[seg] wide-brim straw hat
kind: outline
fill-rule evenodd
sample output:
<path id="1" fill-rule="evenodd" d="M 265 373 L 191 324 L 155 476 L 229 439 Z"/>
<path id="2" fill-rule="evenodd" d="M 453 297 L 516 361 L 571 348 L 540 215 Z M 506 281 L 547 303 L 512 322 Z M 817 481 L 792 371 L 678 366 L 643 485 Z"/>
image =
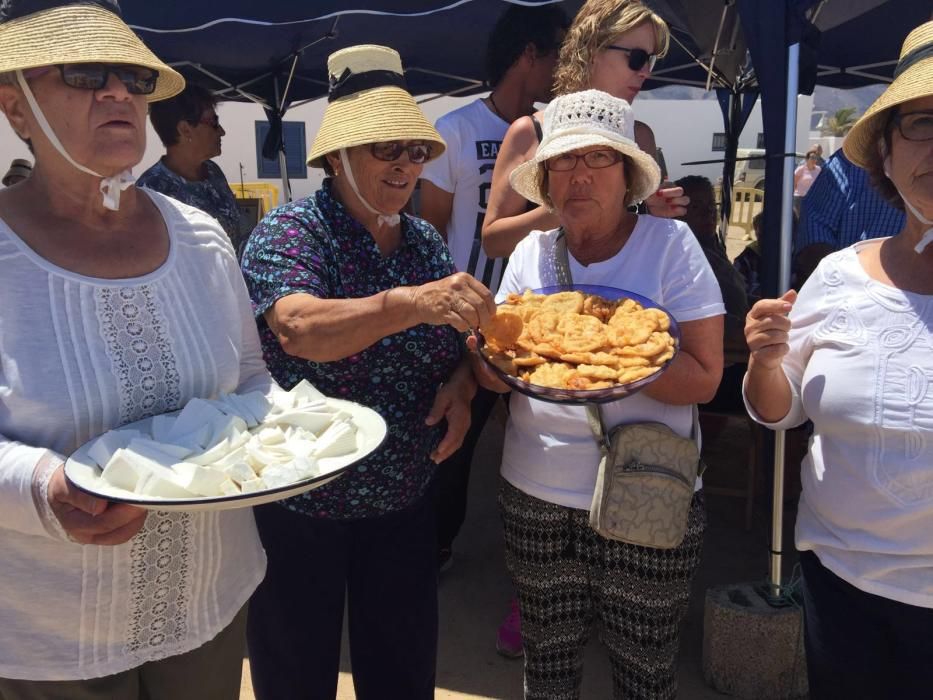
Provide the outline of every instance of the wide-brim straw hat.
<path id="1" fill-rule="evenodd" d="M 843 148 L 848 159 L 861 167 L 867 167 L 877 149 L 882 130 L 888 117 L 889 110 L 910 100 L 933 95 L 933 21 L 929 21 L 912 30 L 904 42 L 894 74 L 894 80 L 854 125 L 847 135 Z"/>
<path id="2" fill-rule="evenodd" d="M 660 168 L 653 158 L 638 147 L 634 140 L 634 114 L 628 102 L 598 90 L 587 90 L 556 97 L 545 109 L 543 125 L 543 137 L 532 159 L 514 168 L 509 178 L 512 188 L 528 200 L 540 204 L 545 204 L 538 186 L 543 177 L 544 161 L 559 155 L 582 148 L 605 146 L 620 152 L 629 159 L 630 166 L 627 170 L 627 185 L 631 203 L 641 201 L 657 191 L 661 177 Z"/>
<path id="3" fill-rule="evenodd" d="M 324 155 L 346 148 L 371 143 L 406 140 L 422 140 L 432 144 L 432 159 L 441 155 L 446 148 L 446 143 L 423 113 L 405 86 L 402 64 L 399 54 L 391 48 L 375 45 L 359 45 L 339 50 L 328 57 L 328 72 L 330 84 L 328 104 L 308 157 L 308 164 L 314 167 L 324 167 Z"/>
<path id="4" fill-rule="evenodd" d="M 86 63 L 128 64 L 149 68 L 159 72 L 155 91 L 145 98 L 150 102 L 170 98 L 183 90 L 185 82 L 182 76 L 159 59 L 123 21 L 116 3 L 112 0 L 97 2 L 64 2 L 58 6 L 30 12 L 30 6 L 49 7 L 49 2 L 31 2 L 27 0 L 9 0 L 0 10 L 0 73 L 64 64 Z"/>

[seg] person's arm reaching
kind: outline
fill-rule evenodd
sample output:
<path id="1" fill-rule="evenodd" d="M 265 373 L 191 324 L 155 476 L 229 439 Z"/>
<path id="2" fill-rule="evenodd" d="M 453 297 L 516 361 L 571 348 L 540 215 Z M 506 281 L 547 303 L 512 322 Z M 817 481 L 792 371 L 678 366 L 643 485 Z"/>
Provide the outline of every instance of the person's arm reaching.
<path id="1" fill-rule="evenodd" d="M 540 205 L 528 211 L 529 202 L 511 188 L 509 181 L 510 174 L 517 166 L 533 157 L 538 145 L 537 135 L 531 117 L 523 117 L 513 122 L 509 128 L 497 155 L 482 231 L 482 241 L 484 250 L 489 257 L 507 257 L 521 240 L 532 230 L 548 230 L 559 226 L 559 219 L 546 207 Z"/>

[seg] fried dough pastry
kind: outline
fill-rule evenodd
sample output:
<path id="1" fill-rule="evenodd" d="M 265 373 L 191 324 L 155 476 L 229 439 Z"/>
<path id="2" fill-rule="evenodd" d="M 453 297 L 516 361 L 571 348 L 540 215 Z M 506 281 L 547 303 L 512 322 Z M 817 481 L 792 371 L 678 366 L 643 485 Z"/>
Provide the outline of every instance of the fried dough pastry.
<path id="1" fill-rule="evenodd" d="M 482 329 L 488 343 L 482 350 L 493 364 L 508 373 L 532 384 L 563 389 L 592 390 L 627 384 L 651 375 L 672 359 L 677 349 L 670 332 L 670 318 L 660 309 L 644 307 L 633 299 L 608 300 L 600 296 L 574 291 L 543 295 L 526 290 L 523 294 L 509 294 L 493 320 Z"/>

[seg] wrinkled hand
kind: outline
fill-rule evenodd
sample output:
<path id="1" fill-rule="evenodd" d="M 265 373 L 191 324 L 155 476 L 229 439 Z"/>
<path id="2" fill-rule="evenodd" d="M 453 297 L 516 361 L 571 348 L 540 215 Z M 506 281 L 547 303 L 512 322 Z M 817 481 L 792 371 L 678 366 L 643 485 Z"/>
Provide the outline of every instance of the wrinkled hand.
<path id="1" fill-rule="evenodd" d="M 489 290 L 472 276 L 465 273 L 456 273 L 445 278 L 413 288 L 412 296 L 418 318 L 423 322 L 433 325 L 449 325 L 462 332 L 485 324 L 495 313 L 495 305 L 493 296 Z"/>
<path id="2" fill-rule="evenodd" d="M 77 542 L 83 544 L 108 545 L 116 545 L 127 541 L 139 531 L 145 520 L 147 514 L 146 510 L 130 505 L 113 503 L 82 492 L 69 483 L 65 477 L 63 467 L 59 467 L 52 475 L 48 488 L 48 500 L 53 512 L 68 535 Z"/>
<path id="3" fill-rule="evenodd" d="M 466 338 L 466 343 L 467 347 L 470 352 L 470 360 L 473 373 L 475 379 L 479 385 L 488 390 L 498 393 L 507 393 L 511 391 L 511 387 L 500 379 L 485 361 L 479 357 L 477 350 L 477 339 L 475 335 L 471 335 Z"/>
<path id="4" fill-rule="evenodd" d="M 745 334 L 750 353 L 750 360 L 766 370 L 780 368 L 783 357 L 789 350 L 788 340 L 791 322 L 787 315 L 791 310 L 797 296 L 796 291 L 790 290 L 778 299 L 763 299 L 755 303 L 746 317 Z"/>
<path id="5" fill-rule="evenodd" d="M 431 410 L 425 421 L 426 425 L 433 426 L 446 419 L 447 431 L 429 457 L 436 463 L 440 463 L 450 456 L 460 447 L 471 424 L 471 403 L 476 391 L 476 386 L 468 365 L 461 365 L 449 381 L 442 385 L 437 393 Z"/>
<path id="6" fill-rule="evenodd" d="M 668 182 L 662 184 L 662 188 L 646 199 L 646 205 L 651 215 L 664 218 L 685 217 L 690 198 L 684 195 L 683 187 L 675 187 Z"/>

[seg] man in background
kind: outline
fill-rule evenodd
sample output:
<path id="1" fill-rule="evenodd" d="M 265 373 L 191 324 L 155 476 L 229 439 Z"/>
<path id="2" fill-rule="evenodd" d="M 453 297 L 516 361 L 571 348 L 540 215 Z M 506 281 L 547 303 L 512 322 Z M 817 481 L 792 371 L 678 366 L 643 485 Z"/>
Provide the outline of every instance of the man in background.
<path id="1" fill-rule="evenodd" d="M 482 247 L 481 232 L 493 170 L 500 145 L 511 122 L 535 111 L 535 103 L 550 100 L 558 51 L 569 21 L 563 10 L 556 6 L 532 7 L 513 5 L 501 15 L 488 40 L 486 54 L 486 76 L 491 93 L 443 116 L 435 126 L 447 143 L 445 154 L 424 166 L 421 183 L 421 216 L 436 228 L 446 240 L 457 269 L 470 273 L 495 293 L 500 283 L 506 260 L 486 257 Z M 453 542 L 465 519 L 470 468 L 475 446 L 498 395 L 480 388 L 472 404 L 472 424 L 461 448 L 438 468 L 437 536 L 439 569 L 443 571 L 451 565 Z M 520 656 L 522 651 L 517 612 L 500 630 L 497 648 L 506 656 Z"/>
<path id="2" fill-rule="evenodd" d="M 885 202 L 872 185 L 867 172 L 850 162 L 840 148 L 830 158 L 803 200 L 800 215 L 800 224 L 795 247 L 795 269 L 798 286 L 803 284 L 823 257 L 861 240 L 894 235 L 904 226 L 905 214 Z"/>

